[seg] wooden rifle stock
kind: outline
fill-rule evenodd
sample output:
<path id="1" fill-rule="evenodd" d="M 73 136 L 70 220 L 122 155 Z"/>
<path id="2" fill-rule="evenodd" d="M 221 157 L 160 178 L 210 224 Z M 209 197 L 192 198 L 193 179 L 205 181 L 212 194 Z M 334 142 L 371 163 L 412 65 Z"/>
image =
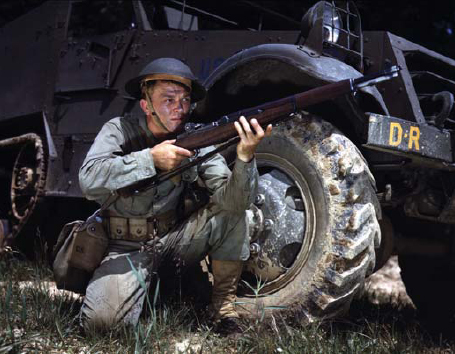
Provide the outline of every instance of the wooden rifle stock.
<path id="1" fill-rule="evenodd" d="M 394 66 L 380 72 L 353 79 L 347 79 L 326 85 L 247 109 L 241 110 L 223 117 L 212 123 L 200 126 L 189 124 L 186 132 L 177 136 L 175 145 L 190 150 L 194 150 L 222 143 L 237 136 L 237 132 L 233 124 L 243 115 L 248 120 L 254 117 L 258 122 L 263 127 L 287 118 L 290 114 L 309 106 L 333 99 L 342 95 L 350 93 L 366 86 L 370 86 L 397 76 L 401 67 Z M 208 156 L 201 156 L 194 161 L 169 172 L 165 172 L 117 190 L 119 196 L 129 196 L 152 187 L 182 172 L 188 168 L 204 161 L 214 154 Z M 223 147 L 227 147 L 230 143 L 226 143 Z M 232 143 L 238 140 L 231 140 Z"/>
<path id="2" fill-rule="evenodd" d="M 175 145 L 191 150 L 219 144 L 238 135 L 233 123 L 243 116 L 248 120 L 254 117 L 262 127 L 276 122 L 288 115 L 306 107 L 336 98 L 337 97 L 352 92 L 351 79 L 346 79 L 338 82 L 326 85 L 297 94 L 293 95 L 247 109 L 241 110 L 223 117 L 219 120 L 203 127 L 192 131 L 191 130 L 178 136 Z"/>

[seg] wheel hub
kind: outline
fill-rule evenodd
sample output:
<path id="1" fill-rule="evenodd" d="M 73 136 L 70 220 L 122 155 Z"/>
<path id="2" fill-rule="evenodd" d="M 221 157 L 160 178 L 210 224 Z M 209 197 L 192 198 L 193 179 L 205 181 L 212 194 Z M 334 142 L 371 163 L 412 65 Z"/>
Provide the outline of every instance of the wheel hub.
<path id="1" fill-rule="evenodd" d="M 33 179 L 33 169 L 28 167 L 21 167 L 19 171 L 17 177 L 15 181 L 15 187 L 19 190 L 23 191 L 27 190 L 27 188 L 31 186 Z"/>
<path id="2" fill-rule="evenodd" d="M 28 133 L 23 135 L 13 137 L 8 139 L 0 140 L 0 149 L 18 146 L 19 150 L 13 166 L 11 184 L 11 210 L 14 217 L 10 220 L 11 224 L 11 228 L 8 232 L 8 239 L 13 239 L 22 229 L 35 209 L 40 198 L 43 194 L 45 183 L 45 163 L 43 143 L 39 135 L 32 133 Z M 5 230 L 2 235 L 5 236 Z"/>
<path id="3" fill-rule="evenodd" d="M 299 191 L 290 178 L 284 173 L 277 169 L 273 169 L 261 175 L 259 182 L 259 193 L 255 204 L 249 212 L 251 242 L 250 253 L 250 258 L 246 263 L 245 270 L 249 275 L 268 282 L 275 280 L 292 266 L 302 246 L 305 230 L 305 213 L 301 196 Z"/>
<path id="4" fill-rule="evenodd" d="M 15 224 L 13 227 L 13 233 L 17 234 L 33 212 L 43 191 L 45 181 L 44 177 L 45 175 L 43 149 L 41 138 L 32 136 L 33 140 L 29 138 L 23 145 L 17 156 L 13 169 L 12 176 L 11 193 L 12 211 L 15 218 Z"/>

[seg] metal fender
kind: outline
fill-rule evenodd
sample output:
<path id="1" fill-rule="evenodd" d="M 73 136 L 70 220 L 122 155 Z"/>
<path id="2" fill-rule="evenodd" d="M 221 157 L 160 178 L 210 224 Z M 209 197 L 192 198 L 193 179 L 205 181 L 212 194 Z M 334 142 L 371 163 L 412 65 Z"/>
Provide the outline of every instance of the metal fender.
<path id="1" fill-rule="evenodd" d="M 319 56 L 307 47 L 287 44 L 265 44 L 241 50 L 226 60 L 205 80 L 204 85 L 209 91 L 207 98 L 197 110 L 202 114 L 223 114 L 241 107 L 244 96 L 250 94 L 248 104 L 259 104 L 262 100 L 275 99 L 307 89 L 342 80 L 362 76 L 362 74 L 350 66 L 334 58 Z M 352 95 L 346 96 L 343 109 L 353 119 L 352 112 L 357 122 L 365 120 L 364 113 L 366 109 L 388 115 L 388 110 L 378 90 L 374 87 L 365 87 L 359 94 L 367 97 L 366 104 L 359 108 Z M 233 107 L 231 98 L 235 98 L 237 103 Z M 336 102 L 338 106 L 340 100 Z"/>

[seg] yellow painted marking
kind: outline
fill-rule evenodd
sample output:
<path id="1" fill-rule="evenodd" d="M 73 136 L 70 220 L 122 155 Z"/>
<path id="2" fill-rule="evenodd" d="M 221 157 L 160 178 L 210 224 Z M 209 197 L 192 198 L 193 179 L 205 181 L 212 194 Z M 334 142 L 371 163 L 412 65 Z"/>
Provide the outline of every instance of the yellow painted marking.
<path id="1" fill-rule="evenodd" d="M 420 149 L 419 141 L 420 137 L 420 128 L 416 126 L 410 126 L 409 133 L 403 133 L 403 128 L 400 123 L 396 122 L 391 122 L 390 125 L 389 146 L 398 146 L 401 144 L 403 135 L 405 139 L 408 139 L 408 150 L 414 150 L 419 151 Z"/>
<path id="2" fill-rule="evenodd" d="M 397 146 L 400 145 L 402 138 L 402 128 L 400 124 L 395 122 L 391 122 L 393 123 L 390 123 L 390 128 L 389 145 L 393 146 Z M 395 138 L 395 131 L 397 132 L 396 135 L 396 141 Z"/>
<path id="3" fill-rule="evenodd" d="M 411 126 L 410 129 L 410 135 L 408 143 L 408 148 L 411 149 L 413 148 L 413 141 L 415 144 L 415 150 L 419 151 L 420 150 L 419 145 L 420 131 L 419 127 L 413 126 Z"/>

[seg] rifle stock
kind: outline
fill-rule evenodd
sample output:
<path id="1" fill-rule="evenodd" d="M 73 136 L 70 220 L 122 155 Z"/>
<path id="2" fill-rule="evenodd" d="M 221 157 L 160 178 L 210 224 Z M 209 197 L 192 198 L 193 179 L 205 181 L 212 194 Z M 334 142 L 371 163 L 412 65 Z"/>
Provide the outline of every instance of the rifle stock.
<path id="1" fill-rule="evenodd" d="M 326 85 L 274 101 L 270 102 L 247 109 L 238 111 L 225 116 L 218 121 L 208 125 L 203 128 L 181 134 L 177 138 L 175 144 L 188 150 L 192 150 L 218 144 L 238 135 L 233 123 L 243 116 L 248 120 L 254 117 L 260 125 L 264 127 L 277 121 L 283 117 L 309 106 L 333 99 L 344 94 L 352 92 L 350 78 L 336 83 Z"/>
<path id="2" fill-rule="evenodd" d="M 253 107 L 235 112 L 223 117 L 216 121 L 199 128 L 191 129 L 184 133 L 177 136 L 175 144 L 176 145 L 189 150 L 194 150 L 222 143 L 237 136 L 237 132 L 233 124 L 243 115 L 248 120 L 253 117 L 256 118 L 259 124 L 264 127 L 269 124 L 277 122 L 285 118 L 298 110 L 320 103 L 324 102 L 355 91 L 362 87 L 373 85 L 397 76 L 398 72 L 401 68 L 394 66 L 378 73 L 357 78 L 358 79 L 347 79 L 319 87 L 300 93 Z M 194 162 L 180 167 L 176 171 L 172 171 L 160 174 L 117 190 L 117 193 L 122 196 L 128 196 L 152 187 L 196 164 Z M 204 161 L 204 155 L 195 162 L 200 163 Z"/>

